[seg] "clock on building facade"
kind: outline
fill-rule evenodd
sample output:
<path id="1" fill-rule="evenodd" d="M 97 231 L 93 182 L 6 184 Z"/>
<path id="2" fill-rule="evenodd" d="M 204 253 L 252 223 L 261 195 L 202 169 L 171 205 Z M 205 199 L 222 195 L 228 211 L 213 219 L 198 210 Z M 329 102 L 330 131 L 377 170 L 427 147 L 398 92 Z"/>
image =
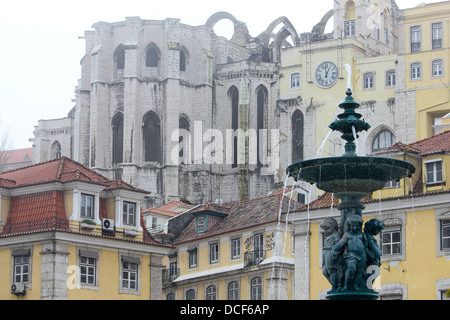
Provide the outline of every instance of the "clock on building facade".
<path id="1" fill-rule="evenodd" d="M 320 87 L 324 88 L 328 88 L 334 85 L 336 82 L 338 78 L 338 70 L 335 64 L 331 62 L 323 62 L 318 66 L 316 70 L 315 77 L 316 82 Z"/>

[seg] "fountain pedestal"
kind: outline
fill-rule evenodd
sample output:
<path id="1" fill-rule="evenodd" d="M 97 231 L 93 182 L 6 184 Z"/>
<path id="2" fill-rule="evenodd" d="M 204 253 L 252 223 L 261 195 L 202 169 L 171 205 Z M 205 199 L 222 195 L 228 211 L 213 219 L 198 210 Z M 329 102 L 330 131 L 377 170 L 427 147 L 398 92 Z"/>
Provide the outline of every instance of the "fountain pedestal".
<path id="1" fill-rule="evenodd" d="M 378 293 L 371 289 L 377 270 L 379 271 L 381 251 L 374 237 L 385 227 L 379 219 L 373 219 L 364 224 L 362 217 L 364 207 L 362 200 L 373 192 L 384 188 L 386 182 L 412 176 L 415 172 L 415 167 L 410 163 L 394 159 L 374 157 L 361 157 L 357 155 L 355 141 L 358 137 L 358 132 L 370 130 L 370 125 L 361 119 L 362 115 L 355 112 L 359 105 L 352 97 L 352 91 L 348 89 L 346 99 L 338 106 L 345 111 L 329 127 L 334 131 L 339 131 L 346 142 L 344 155 L 340 157 L 318 159 L 303 161 L 292 165 L 287 168 L 287 173 L 296 180 L 304 181 L 316 185 L 319 189 L 333 194 L 342 201 L 338 206 L 340 213 L 340 226 L 334 218 L 329 218 L 322 222 L 321 226 L 325 234 L 325 240 L 323 248 L 323 273 L 332 286 L 332 290 L 328 293 L 327 300 L 378 300 Z"/>

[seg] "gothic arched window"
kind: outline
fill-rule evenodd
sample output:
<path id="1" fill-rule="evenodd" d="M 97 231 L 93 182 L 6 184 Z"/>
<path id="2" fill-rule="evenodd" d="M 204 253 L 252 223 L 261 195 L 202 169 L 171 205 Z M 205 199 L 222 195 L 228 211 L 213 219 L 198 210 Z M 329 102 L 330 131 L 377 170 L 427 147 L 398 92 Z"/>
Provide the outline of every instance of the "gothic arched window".
<path id="1" fill-rule="evenodd" d="M 184 164 L 188 164 L 189 160 L 190 146 L 188 145 L 189 141 L 188 136 L 187 136 L 190 130 L 190 122 L 187 116 L 186 115 L 182 115 L 179 119 L 179 130 L 180 128 L 179 142 L 180 148 L 179 153 L 180 163 Z"/>
<path id="2" fill-rule="evenodd" d="M 292 116 L 292 160 L 294 164 L 303 160 L 304 152 L 303 154 L 304 142 L 304 118 L 302 113 L 300 110 L 296 110 Z"/>
<path id="3" fill-rule="evenodd" d="M 125 67 L 125 49 L 123 45 L 121 45 L 116 49 L 114 57 L 116 69 L 118 70 L 126 68 Z"/>
<path id="4" fill-rule="evenodd" d="M 113 119 L 112 124 L 112 164 L 115 165 L 123 162 L 123 126 L 124 124 L 123 119 L 123 115 L 122 113 L 118 113 Z"/>
<path id="5" fill-rule="evenodd" d="M 159 63 L 159 53 L 158 49 L 154 46 L 150 46 L 147 51 L 146 54 L 146 67 L 158 67 Z"/>
<path id="6" fill-rule="evenodd" d="M 234 133 L 239 127 L 239 93 L 238 89 L 234 86 L 232 87 L 231 87 L 228 93 L 231 102 L 232 124 L 232 129 Z M 238 162 L 238 139 L 236 133 L 233 137 L 233 152 L 232 167 L 236 169 Z"/>
<path id="7" fill-rule="evenodd" d="M 267 140 L 265 145 L 263 139 L 264 138 L 263 129 L 267 129 L 267 113 L 268 97 L 268 93 L 266 88 L 262 86 L 257 91 L 257 138 L 258 136 L 257 143 L 257 151 L 258 161 L 257 163 L 258 167 L 262 167 L 264 162 L 262 157 L 265 155 L 267 150 L 263 150 L 264 146 L 267 148 Z"/>
<path id="8" fill-rule="evenodd" d="M 61 158 L 62 154 L 61 151 L 61 144 L 57 141 L 56 141 L 52 144 L 51 151 L 51 157 L 52 159 L 56 159 Z"/>
<path id="9" fill-rule="evenodd" d="M 162 157 L 161 134 L 161 127 L 160 120 L 157 114 L 151 111 L 145 115 L 143 123 L 143 130 L 144 152 L 144 160 L 147 162 L 162 162 L 161 155 Z"/>

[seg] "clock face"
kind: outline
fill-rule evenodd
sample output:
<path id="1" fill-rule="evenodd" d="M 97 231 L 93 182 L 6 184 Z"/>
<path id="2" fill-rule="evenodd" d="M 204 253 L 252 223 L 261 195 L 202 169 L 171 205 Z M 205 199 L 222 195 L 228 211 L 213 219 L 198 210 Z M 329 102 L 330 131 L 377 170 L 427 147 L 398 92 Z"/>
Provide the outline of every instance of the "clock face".
<path id="1" fill-rule="evenodd" d="M 317 67 L 315 75 L 316 82 L 320 87 L 324 88 L 328 88 L 335 84 L 337 80 L 338 76 L 338 70 L 335 64 L 331 62 L 323 62 Z"/>

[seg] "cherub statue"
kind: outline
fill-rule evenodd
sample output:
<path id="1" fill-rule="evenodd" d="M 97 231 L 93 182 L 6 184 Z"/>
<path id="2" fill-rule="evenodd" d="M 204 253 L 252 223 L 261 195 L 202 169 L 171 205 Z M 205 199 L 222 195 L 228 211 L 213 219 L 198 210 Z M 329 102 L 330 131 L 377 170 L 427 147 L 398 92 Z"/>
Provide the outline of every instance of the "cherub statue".
<path id="1" fill-rule="evenodd" d="M 335 291 L 339 289 L 338 260 L 338 257 L 332 255 L 332 251 L 333 247 L 338 243 L 340 239 L 340 235 L 338 231 L 338 225 L 337 221 L 333 218 L 326 218 L 320 225 L 324 232 L 325 238 L 323 245 L 322 254 L 322 271 L 324 276 L 325 276 L 332 286 L 332 291 Z"/>
<path id="2" fill-rule="evenodd" d="M 345 281 L 342 291 L 360 291 L 365 288 L 361 288 L 361 284 L 363 284 L 364 275 L 366 264 L 366 253 L 365 238 L 362 232 L 363 219 L 358 214 L 353 214 L 348 217 L 346 222 L 347 226 L 346 231 L 339 242 L 333 247 L 332 252 L 333 256 L 338 256 L 343 250 L 344 254 L 343 254 L 346 266 Z"/>
<path id="3" fill-rule="evenodd" d="M 382 252 L 379 246 L 375 237 L 377 235 L 384 229 L 384 223 L 377 219 L 372 219 L 365 223 L 364 230 L 364 234 L 366 242 L 366 253 L 367 255 L 366 268 L 373 266 L 380 267 L 380 261 Z"/>

